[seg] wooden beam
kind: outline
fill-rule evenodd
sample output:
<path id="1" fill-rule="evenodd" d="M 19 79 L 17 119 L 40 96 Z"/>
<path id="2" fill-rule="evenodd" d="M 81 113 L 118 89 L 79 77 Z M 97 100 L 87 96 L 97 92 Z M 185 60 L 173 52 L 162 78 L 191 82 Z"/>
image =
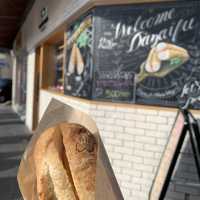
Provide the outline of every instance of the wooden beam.
<path id="1" fill-rule="evenodd" d="M 47 89 L 48 89 L 48 87 L 53 85 L 55 78 L 55 60 L 54 56 L 55 52 L 54 51 L 54 47 L 51 45 L 47 44 L 43 44 L 41 47 L 40 58 L 40 69 L 41 73 L 40 88 Z"/>

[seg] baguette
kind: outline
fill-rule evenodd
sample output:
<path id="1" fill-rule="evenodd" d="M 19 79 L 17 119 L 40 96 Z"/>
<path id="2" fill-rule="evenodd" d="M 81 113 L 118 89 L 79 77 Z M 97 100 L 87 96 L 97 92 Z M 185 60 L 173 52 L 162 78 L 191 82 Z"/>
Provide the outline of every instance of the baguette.
<path id="1" fill-rule="evenodd" d="M 55 130 L 55 128 L 50 128 L 43 133 L 37 141 L 34 149 L 34 153 L 33 155 L 35 163 L 36 180 L 37 184 L 37 191 L 38 199 L 41 200 L 51 199 L 55 199 L 54 197 L 53 190 L 53 186 L 50 180 L 50 178 L 48 174 L 48 168 L 46 164 L 45 163 L 44 158 L 46 149 L 50 141 Z"/>
<path id="2" fill-rule="evenodd" d="M 84 128 L 78 125 L 72 124 L 70 125 L 65 123 L 61 123 L 60 126 L 63 138 L 63 142 L 65 149 L 66 155 L 68 159 L 69 165 L 73 180 L 78 196 L 79 200 L 95 200 L 95 185 L 96 171 L 97 149 L 97 145 L 95 137 Z"/>
<path id="3" fill-rule="evenodd" d="M 36 144 L 34 154 L 35 164 L 36 168 L 37 186 L 38 199 L 41 200 L 77 200 L 77 198 L 74 189 L 73 183 L 70 177 L 69 167 L 66 166 L 66 161 L 64 166 L 63 159 L 64 147 L 62 143 L 62 136 L 58 128 L 49 128 L 41 135 Z"/>

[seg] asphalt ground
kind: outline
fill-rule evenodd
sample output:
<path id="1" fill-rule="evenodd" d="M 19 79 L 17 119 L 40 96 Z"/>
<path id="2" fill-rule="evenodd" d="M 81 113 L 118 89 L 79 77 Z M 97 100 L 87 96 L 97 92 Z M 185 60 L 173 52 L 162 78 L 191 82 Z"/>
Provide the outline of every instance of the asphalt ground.
<path id="1" fill-rule="evenodd" d="M 20 161 L 25 148 L 31 136 L 28 130 L 20 119 L 18 115 L 11 110 L 10 106 L 0 105 L 0 200 L 21 200 L 23 199 L 20 193 L 17 182 L 17 173 Z"/>

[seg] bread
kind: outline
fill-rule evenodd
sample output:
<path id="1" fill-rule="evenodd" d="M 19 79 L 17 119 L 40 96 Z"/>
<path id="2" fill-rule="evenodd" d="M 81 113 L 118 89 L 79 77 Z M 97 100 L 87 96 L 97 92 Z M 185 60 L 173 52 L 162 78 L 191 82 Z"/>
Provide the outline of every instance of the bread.
<path id="1" fill-rule="evenodd" d="M 147 60 L 145 67 L 146 71 L 150 73 L 153 73 L 159 71 L 159 70 L 161 66 L 161 62 L 158 58 L 157 54 L 154 52 L 156 52 L 154 47 L 150 52 L 148 57 Z"/>
<path id="2" fill-rule="evenodd" d="M 164 61 L 175 58 L 179 58 L 183 60 L 183 61 L 188 60 L 189 56 L 189 55 L 186 49 L 183 48 L 173 44 L 165 43 L 159 43 L 156 48 L 156 53 L 158 54 L 158 58 L 162 61 Z"/>
<path id="3" fill-rule="evenodd" d="M 43 132 L 36 142 L 33 155 L 35 163 L 35 167 L 37 186 L 37 192 L 38 200 L 95 200 L 95 183 L 96 171 L 97 149 L 97 145 L 95 137 L 84 128 L 78 125 L 72 124 L 62 123 L 54 127 L 50 128 Z"/>
<path id="4" fill-rule="evenodd" d="M 75 66 L 77 61 L 75 60 L 77 59 L 76 54 L 76 44 L 74 44 L 72 48 L 72 49 L 69 62 L 68 67 L 68 72 L 69 74 L 73 74 L 75 71 Z"/>
<path id="5" fill-rule="evenodd" d="M 61 123 L 60 126 L 63 138 L 63 142 L 65 147 L 66 154 L 68 159 L 69 165 L 73 180 L 78 196 L 79 200 L 95 200 L 95 183 L 96 171 L 97 149 L 97 145 L 95 137 L 87 130 L 84 128 L 75 124 L 69 125 L 66 123 Z"/>
<path id="6" fill-rule="evenodd" d="M 55 128 L 50 128 L 43 133 L 37 141 L 34 149 L 34 153 L 33 155 L 35 163 L 35 168 L 37 185 L 37 189 L 38 199 L 41 200 L 50 199 L 54 199 L 53 196 L 53 187 L 48 174 L 48 168 L 44 161 L 45 153 L 46 150 L 48 145 L 50 142 L 53 134 L 55 130 Z"/>
<path id="7" fill-rule="evenodd" d="M 78 75 L 81 75 L 83 73 L 85 65 L 84 64 L 83 58 L 81 54 L 80 50 L 76 45 L 76 58 L 77 64 L 76 62 L 76 67 L 77 71 L 76 69 Z"/>
<path id="8" fill-rule="evenodd" d="M 64 147 L 62 143 L 62 136 L 58 128 L 50 128 L 43 133 L 38 140 L 35 146 L 34 155 L 35 164 L 36 168 L 37 186 L 37 192 L 39 200 L 77 200 L 74 190 L 73 182 L 71 180 L 69 175 L 70 173 L 68 167 L 64 166 L 63 161 Z"/>

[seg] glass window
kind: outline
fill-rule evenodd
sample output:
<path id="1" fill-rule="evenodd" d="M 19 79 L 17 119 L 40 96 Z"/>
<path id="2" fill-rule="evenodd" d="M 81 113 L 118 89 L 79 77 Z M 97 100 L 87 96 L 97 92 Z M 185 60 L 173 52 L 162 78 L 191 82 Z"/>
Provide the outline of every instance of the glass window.
<path id="1" fill-rule="evenodd" d="M 63 93 L 64 87 L 63 88 L 64 82 L 63 74 L 64 56 L 64 32 L 60 33 L 55 36 L 53 36 L 44 43 L 41 47 L 40 55 L 41 59 L 40 60 L 40 64 L 42 69 L 41 86 L 44 89 Z"/>

